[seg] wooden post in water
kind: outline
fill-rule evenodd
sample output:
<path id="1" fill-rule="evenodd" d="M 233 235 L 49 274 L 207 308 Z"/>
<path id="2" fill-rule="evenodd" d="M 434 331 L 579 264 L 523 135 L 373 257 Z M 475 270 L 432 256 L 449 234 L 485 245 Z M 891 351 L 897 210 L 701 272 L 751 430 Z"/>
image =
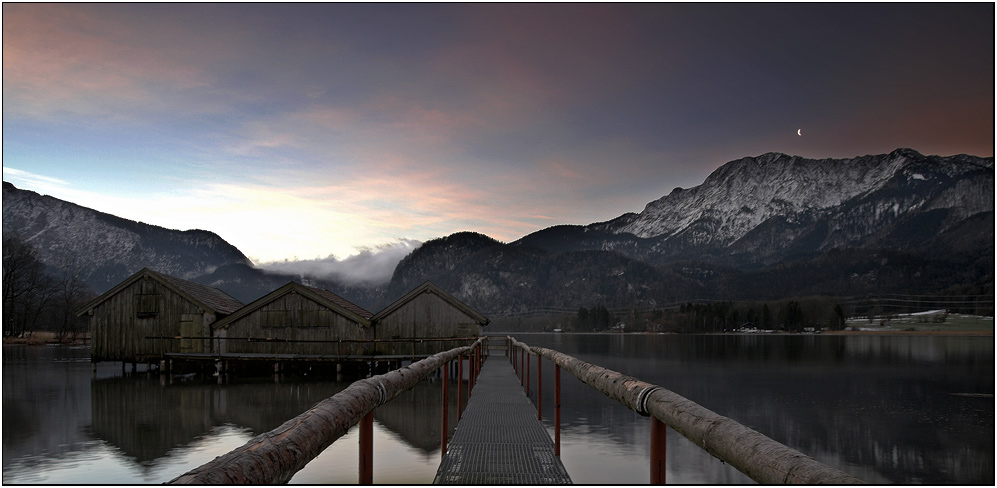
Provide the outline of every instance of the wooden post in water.
<path id="1" fill-rule="evenodd" d="M 650 450 L 650 484 L 665 484 L 665 463 L 666 445 L 665 424 L 651 414 L 650 439 L 651 443 Z"/>
<path id="2" fill-rule="evenodd" d="M 373 427 L 373 409 L 362 418 L 359 424 L 359 484 L 373 484 L 373 444 L 373 437 L 372 433 Z"/>

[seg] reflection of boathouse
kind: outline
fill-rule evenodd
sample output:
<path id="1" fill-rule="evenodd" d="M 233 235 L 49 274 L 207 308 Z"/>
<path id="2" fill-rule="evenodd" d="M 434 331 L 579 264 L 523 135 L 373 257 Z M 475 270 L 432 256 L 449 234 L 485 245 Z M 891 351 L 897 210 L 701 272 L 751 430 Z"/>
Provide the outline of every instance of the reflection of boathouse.
<path id="1" fill-rule="evenodd" d="M 156 379 L 139 375 L 96 380 L 89 384 L 92 418 L 87 416 L 89 434 L 114 446 L 125 456 L 148 469 L 171 462 L 171 451 L 196 449 L 201 438 L 212 435 L 216 430 L 244 430 L 249 437 L 269 431 L 350 385 L 354 377 L 337 380 L 328 379 L 290 380 L 270 383 L 248 380 L 219 384 L 206 379 L 165 384 Z M 442 422 L 440 416 L 440 386 L 437 379 L 420 381 L 411 389 L 375 410 L 375 419 L 385 428 L 394 433 L 406 444 L 426 454 L 438 451 Z M 454 393 L 449 399 L 449 426 L 457 425 L 457 397 Z"/>
<path id="2" fill-rule="evenodd" d="M 123 361 L 140 362 L 162 357 L 170 353 L 205 353 L 211 351 L 211 325 L 217 320 L 234 312 L 244 305 L 219 289 L 173 277 L 144 268 L 82 307 L 76 314 L 89 316 L 91 336 L 91 361 Z"/>
<path id="3" fill-rule="evenodd" d="M 219 289 L 143 269 L 83 307 L 76 313 L 89 316 L 92 335 L 92 362 L 110 361 L 154 363 L 165 360 L 182 360 L 217 363 L 220 367 L 234 366 L 230 361 L 274 361 L 275 371 L 284 370 L 282 364 L 290 361 L 299 364 L 317 361 L 388 361 L 413 360 L 472 343 L 489 320 L 430 281 L 424 283 L 375 314 L 331 292 L 291 282 L 245 306 Z"/>

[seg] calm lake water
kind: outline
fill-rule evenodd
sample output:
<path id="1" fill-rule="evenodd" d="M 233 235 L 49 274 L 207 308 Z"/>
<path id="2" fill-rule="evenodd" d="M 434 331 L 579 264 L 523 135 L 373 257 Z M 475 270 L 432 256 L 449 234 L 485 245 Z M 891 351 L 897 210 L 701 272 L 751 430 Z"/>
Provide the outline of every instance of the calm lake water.
<path id="1" fill-rule="evenodd" d="M 824 462 L 873 483 L 994 485 L 994 342 L 992 337 L 921 336 L 519 334 L 516 338 L 531 345 L 548 347 L 665 387 Z M 120 363 L 102 363 L 93 377 L 87 346 L 3 346 L 3 483 L 108 483 L 145 484 L 165 482 L 272 429 L 349 385 L 350 379 L 236 378 L 220 385 L 216 378 L 168 378 L 153 374 L 121 375 Z M 641 484 L 649 482 L 649 421 L 568 375 L 562 372 L 562 459 L 575 484 Z M 431 379 L 375 411 L 374 442 L 374 482 L 381 484 L 431 483 L 439 461 L 441 379 Z M 751 483 L 744 475 L 708 455 L 670 428 L 667 435 L 667 481 L 671 483 Z M 358 482 L 358 443 L 355 427 L 294 477 L 292 483 L 345 484 Z M 553 437 L 553 364 L 544 362 L 544 422 Z M 456 389 L 451 388 L 451 427 L 455 426 Z"/>

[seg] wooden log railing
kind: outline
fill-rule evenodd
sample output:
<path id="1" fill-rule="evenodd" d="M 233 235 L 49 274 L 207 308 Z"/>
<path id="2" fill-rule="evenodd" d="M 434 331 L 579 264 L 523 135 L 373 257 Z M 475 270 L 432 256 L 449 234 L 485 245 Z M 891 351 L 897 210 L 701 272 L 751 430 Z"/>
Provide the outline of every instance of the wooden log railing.
<path id="1" fill-rule="evenodd" d="M 339 393 L 318 403 L 310 409 L 269 432 L 258 435 L 242 446 L 173 479 L 167 484 L 280 484 L 288 482 L 294 475 L 336 440 L 346 434 L 352 425 L 361 424 L 360 483 L 372 483 L 370 437 L 374 409 L 412 388 L 421 380 L 453 361 L 468 356 L 472 370 L 468 392 L 473 386 L 473 377 L 480 365 L 482 348 L 487 346 L 487 337 L 480 337 L 473 345 L 450 349 L 391 372 L 356 381 Z"/>
<path id="2" fill-rule="evenodd" d="M 529 364 L 529 355 L 545 358 L 555 363 L 555 373 L 559 379 L 560 368 L 565 369 L 585 383 L 640 414 L 652 417 L 652 456 L 651 483 L 664 482 L 664 428 L 659 422 L 672 428 L 716 458 L 732 466 L 760 484 L 862 484 L 864 481 L 803 454 L 733 420 L 715 413 L 675 393 L 661 387 L 578 359 L 554 350 L 529 345 L 507 336 L 511 361 Z M 556 430 L 559 445 L 559 415 L 560 393 L 558 380 Z M 529 370 L 519 366 L 516 373 L 529 375 Z"/>

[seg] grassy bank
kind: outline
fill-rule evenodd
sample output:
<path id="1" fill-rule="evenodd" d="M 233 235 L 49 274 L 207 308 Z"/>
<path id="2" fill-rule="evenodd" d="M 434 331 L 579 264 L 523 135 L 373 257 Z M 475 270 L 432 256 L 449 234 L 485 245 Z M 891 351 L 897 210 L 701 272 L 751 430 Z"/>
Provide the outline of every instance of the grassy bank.
<path id="1" fill-rule="evenodd" d="M 83 344 L 89 342 L 89 334 L 77 334 L 76 337 L 68 336 L 61 339 L 57 337 L 57 333 L 44 331 L 26 333 L 20 337 L 3 337 L 3 344 L 26 344 L 33 345 L 56 344 Z"/>

